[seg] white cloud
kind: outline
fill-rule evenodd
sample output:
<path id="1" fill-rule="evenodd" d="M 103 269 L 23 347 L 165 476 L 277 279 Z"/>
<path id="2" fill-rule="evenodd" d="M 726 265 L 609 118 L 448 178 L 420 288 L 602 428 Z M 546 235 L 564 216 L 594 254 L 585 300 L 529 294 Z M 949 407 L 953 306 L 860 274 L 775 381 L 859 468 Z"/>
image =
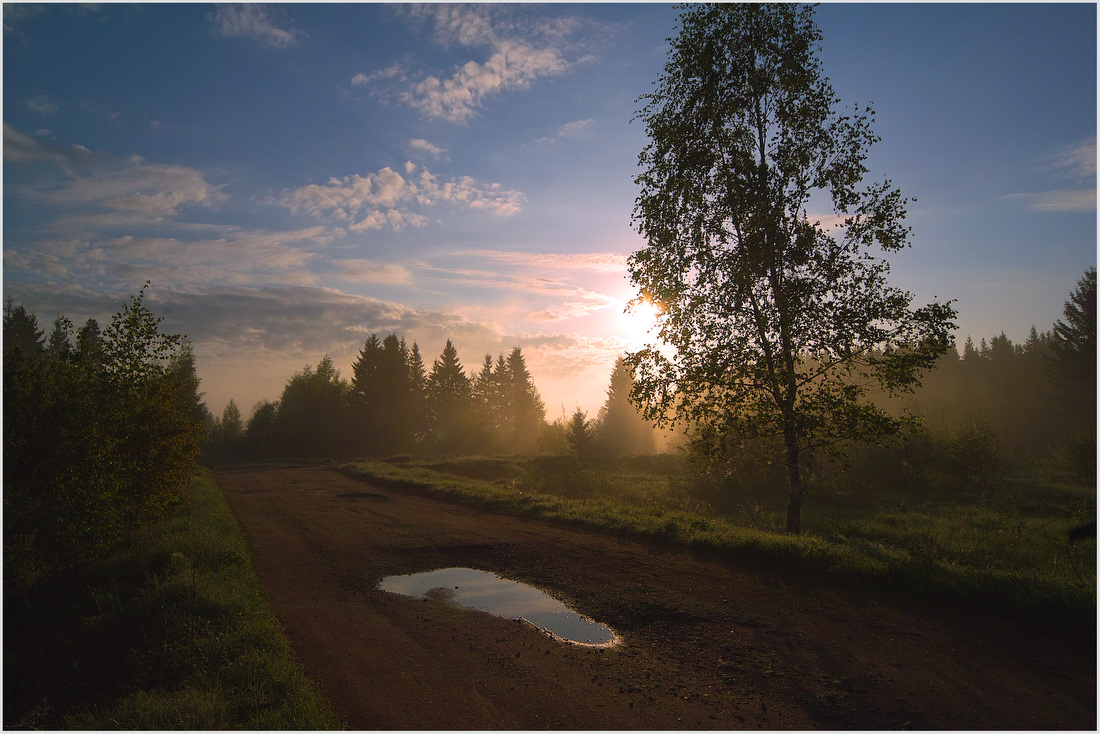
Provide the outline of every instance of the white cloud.
<path id="1" fill-rule="evenodd" d="M 434 26 L 434 41 L 445 47 L 458 46 L 488 50 L 487 57 L 457 65 L 448 73 L 427 74 L 410 83 L 409 64 L 397 64 L 369 74 L 359 73 L 352 78 L 353 87 L 377 82 L 389 82 L 388 96 L 393 96 L 427 117 L 463 124 L 476 115 L 489 97 L 504 92 L 528 89 L 537 79 L 563 74 L 574 64 L 566 58 L 563 39 L 577 24 L 569 21 L 520 24 L 509 19 L 515 10 L 504 6 L 484 5 L 438 5 L 411 6 L 408 13 L 415 18 L 429 20 Z"/>
<path id="2" fill-rule="evenodd" d="M 419 152 L 424 153 L 438 159 L 448 160 L 447 151 L 439 147 L 424 139 L 418 138 L 410 140 L 409 145 L 410 149 Z"/>
<path id="3" fill-rule="evenodd" d="M 221 5 L 206 17 L 216 34 L 226 38 L 251 38 L 267 46 L 275 48 L 284 48 L 296 45 L 308 36 L 302 29 L 280 27 L 272 16 L 272 12 L 265 6 L 258 4 Z"/>
<path id="4" fill-rule="evenodd" d="M 342 223 L 354 232 L 386 228 L 400 230 L 407 226 L 419 227 L 427 224 L 427 217 L 413 209 L 434 206 L 441 203 L 488 211 L 498 216 L 508 216 L 521 210 L 526 201 L 522 193 L 496 184 L 483 184 L 470 177 L 444 178 L 407 161 L 404 176 L 388 167 L 366 175 L 352 174 L 341 179 L 333 178 L 325 185 L 310 184 L 285 193 L 275 202 L 296 213 L 307 213 L 319 219 Z"/>
<path id="5" fill-rule="evenodd" d="M 589 129 L 594 124 L 594 120 L 590 118 L 589 119 L 577 120 L 563 125 L 559 128 L 557 133 L 559 137 L 570 137 L 578 135 Z"/>
<path id="6" fill-rule="evenodd" d="M 432 76 L 412 85 L 400 98 L 427 117 L 443 119 L 455 123 L 466 123 L 482 107 L 486 98 L 499 92 L 525 90 L 539 77 L 560 75 L 570 66 L 557 49 L 547 48 L 537 49 L 522 41 L 501 41 L 496 46 L 496 52 L 484 63 L 470 61 L 459 67 L 447 78 Z"/>

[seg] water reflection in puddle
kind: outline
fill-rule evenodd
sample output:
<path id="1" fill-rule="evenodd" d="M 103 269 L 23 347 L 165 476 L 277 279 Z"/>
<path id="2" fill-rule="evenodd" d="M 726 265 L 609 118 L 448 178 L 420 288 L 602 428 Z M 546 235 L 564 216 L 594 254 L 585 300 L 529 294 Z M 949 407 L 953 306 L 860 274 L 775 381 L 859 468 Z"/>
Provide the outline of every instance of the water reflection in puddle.
<path id="1" fill-rule="evenodd" d="M 609 646 L 617 642 L 615 633 L 605 625 L 582 617 L 560 601 L 532 586 L 500 577 L 492 573 L 468 568 L 447 568 L 434 571 L 408 575 L 387 577 L 378 585 L 380 590 L 408 596 L 443 600 L 511 619 L 523 619 L 557 638 L 584 645 Z"/>

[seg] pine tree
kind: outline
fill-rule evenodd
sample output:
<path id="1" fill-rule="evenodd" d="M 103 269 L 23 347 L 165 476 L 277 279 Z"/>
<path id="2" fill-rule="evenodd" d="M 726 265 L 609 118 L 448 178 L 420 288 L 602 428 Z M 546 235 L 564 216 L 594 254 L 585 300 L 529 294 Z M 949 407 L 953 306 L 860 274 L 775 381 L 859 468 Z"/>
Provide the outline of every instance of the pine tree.
<path id="1" fill-rule="evenodd" d="M 102 334 L 98 323 L 95 318 L 90 318 L 76 332 L 76 348 L 79 359 L 89 364 L 97 365 L 101 363 L 102 351 Z"/>
<path id="2" fill-rule="evenodd" d="M 518 453 L 530 453 L 534 451 L 545 423 L 545 407 L 535 387 L 520 348 L 514 347 L 506 361 L 506 394 L 511 422 L 509 438 L 512 450 Z"/>
<path id="3" fill-rule="evenodd" d="M 417 343 L 414 341 L 409 357 L 409 390 L 410 408 L 413 418 L 414 435 L 417 440 L 422 440 L 428 433 L 430 426 L 430 414 L 428 404 L 428 380 L 425 365 Z"/>
<path id="4" fill-rule="evenodd" d="M 3 322 L 3 347 L 5 354 L 14 351 L 21 353 L 24 359 L 34 361 L 38 359 L 45 349 L 44 336 L 43 331 L 38 328 L 37 318 L 34 314 L 27 311 L 22 305 L 14 306 L 10 296 L 5 303 Z"/>
<path id="5" fill-rule="evenodd" d="M 655 436 L 653 428 L 630 399 L 634 383 L 633 371 L 624 358 L 618 357 L 612 371 L 606 400 L 600 414 L 600 437 L 599 442 L 604 452 L 615 455 L 650 454 L 655 452 Z"/>
<path id="6" fill-rule="evenodd" d="M 470 381 L 466 375 L 453 343 L 448 339 L 441 355 L 433 364 L 432 371 L 428 378 L 429 405 L 433 419 L 432 441 L 434 450 L 441 453 L 451 453 L 468 450 L 473 419 Z"/>
<path id="7" fill-rule="evenodd" d="M 591 451 L 593 441 L 592 428 L 592 422 L 587 419 L 587 414 L 578 405 L 569 422 L 566 436 L 572 453 L 576 456 L 587 456 Z"/>
<path id="8" fill-rule="evenodd" d="M 486 353 L 481 370 L 471 381 L 471 394 L 475 425 L 476 437 L 473 443 L 480 448 L 480 453 L 495 453 L 498 439 L 498 412 L 499 404 L 497 384 L 493 372 L 493 360 L 490 353 Z"/>
<path id="9" fill-rule="evenodd" d="M 54 359 L 68 359 L 72 352 L 71 338 L 73 331 L 73 322 L 65 316 L 59 315 L 55 319 L 47 344 L 47 353 Z"/>

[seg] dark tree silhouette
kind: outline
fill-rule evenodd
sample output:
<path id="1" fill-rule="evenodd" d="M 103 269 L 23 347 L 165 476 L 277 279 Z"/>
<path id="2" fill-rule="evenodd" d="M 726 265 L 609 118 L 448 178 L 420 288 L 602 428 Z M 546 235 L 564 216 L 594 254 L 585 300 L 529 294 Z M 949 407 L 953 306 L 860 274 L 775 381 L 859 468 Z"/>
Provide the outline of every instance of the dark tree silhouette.
<path id="1" fill-rule="evenodd" d="M 611 375 L 606 400 L 601 410 L 599 421 L 599 444 L 603 452 L 616 455 L 651 454 L 656 450 L 655 434 L 652 424 L 630 400 L 634 385 L 633 370 L 623 357 L 618 357 L 615 363 Z"/>
<path id="2" fill-rule="evenodd" d="M 1054 324 L 1050 350 L 1056 373 L 1060 380 L 1076 389 L 1086 391 L 1080 399 L 1094 403 L 1097 362 L 1097 344 L 1096 339 L 1097 317 L 1096 267 L 1090 267 L 1078 282 L 1063 310 L 1063 317 Z M 1094 400 L 1088 401 L 1089 389 Z"/>
<path id="3" fill-rule="evenodd" d="M 19 350 L 25 359 L 36 359 L 45 348 L 44 336 L 43 331 L 39 329 L 36 316 L 25 309 L 22 305 L 14 306 L 10 296 L 5 302 L 3 325 L 3 341 L 5 354 L 13 350 Z"/>
<path id="4" fill-rule="evenodd" d="M 572 453 L 576 456 L 585 456 L 591 453 L 593 442 L 592 422 L 587 419 L 587 414 L 578 405 L 569 422 L 566 437 Z"/>
<path id="5" fill-rule="evenodd" d="M 434 361 L 432 370 L 428 377 L 428 394 L 433 430 L 433 451 L 441 453 L 452 453 L 469 449 L 474 415 L 470 384 L 453 343 L 448 339 L 440 357 Z"/>
<path id="6" fill-rule="evenodd" d="M 113 317 L 102 338 L 102 360 L 71 359 L 56 338 L 54 356 L 43 349 L 35 318 L 21 306 L 5 308 L 5 334 L 4 375 L 4 585 L 25 587 L 58 570 L 94 558 L 178 502 L 191 473 L 202 433 L 204 416 L 194 358 L 182 336 L 160 333 L 159 320 L 144 306 L 144 288 Z M 58 334 L 67 331 L 68 318 L 60 317 Z"/>
<path id="7" fill-rule="evenodd" d="M 280 399 L 274 427 L 275 440 L 281 454 L 286 456 L 325 457 L 337 456 L 349 452 L 348 395 L 351 389 L 348 383 L 341 378 L 330 357 L 325 355 L 315 369 L 308 364 L 287 382 Z"/>
<path id="8" fill-rule="evenodd" d="M 525 360 L 519 347 L 514 347 L 506 361 L 506 368 L 502 376 L 505 407 L 509 420 L 507 440 L 511 451 L 518 453 L 533 453 L 545 424 L 545 408 L 526 366 Z"/>
<path id="9" fill-rule="evenodd" d="M 755 436 L 781 436 L 789 483 L 787 531 L 799 533 L 804 453 L 851 439 L 873 439 L 897 431 L 903 422 L 868 403 L 867 385 L 878 384 L 891 391 L 905 390 L 948 349 L 955 311 L 946 303 L 911 309 L 912 294 L 887 286 L 888 263 L 870 254 L 877 243 L 886 253 L 906 247 L 909 231 L 903 224 L 907 202 L 888 180 L 862 187 L 868 148 L 878 139 L 871 130 L 872 110 L 856 108 L 838 113 L 839 102 L 817 56 L 820 37 L 810 6 L 785 4 L 718 4 L 687 6 L 665 68 L 637 116 L 645 123 L 650 142 L 641 153 L 634 221 L 648 245 L 629 259 L 629 272 L 640 293 L 659 307 L 659 337 L 676 351 L 672 359 L 652 346 L 629 357 L 637 372 L 636 396 L 644 401 L 650 418 L 663 422 L 671 406 L 684 419 L 733 440 Z M 829 198 L 844 227 L 836 236 L 806 215 L 813 196 Z"/>

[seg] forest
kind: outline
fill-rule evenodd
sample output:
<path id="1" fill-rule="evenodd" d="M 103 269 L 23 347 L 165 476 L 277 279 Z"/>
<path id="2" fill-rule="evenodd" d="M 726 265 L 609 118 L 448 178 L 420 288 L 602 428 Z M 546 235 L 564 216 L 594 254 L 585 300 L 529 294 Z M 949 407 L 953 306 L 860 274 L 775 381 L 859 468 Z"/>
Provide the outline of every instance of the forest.
<path id="1" fill-rule="evenodd" d="M 548 424 L 547 412 L 519 346 L 495 358 L 486 353 L 480 370 L 467 374 L 454 344 L 449 340 L 428 371 L 418 345 L 392 334 L 382 338 L 372 333 L 352 365 L 350 380 L 344 379 L 326 354 L 315 367 L 308 365 L 289 379 L 276 402 L 260 401 L 245 422 L 232 399 L 219 416 L 209 418 L 209 451 L 214 454 L 321 458 L 384 457 L 405 454 L 434 457 L 462 455 L 602 454 L 621 455 L 653 453 L 656 449 L 656 433 L 629 400 L 634 378 L 623 357 L 617 360 L 609 380 L 606 402 L 593 420 L 578 408 Z"/>
<path id="2" fill-rule="evenodd" d="M 405 457 L 430 460 L 467 456 L 572 456 L 594 466 L 608 466 L 606 458 L 666 453 L 694 508 L 726 515 L 766 506 L 782 496 L 783 469 L 775 460 L 775 440 L 723 434 L 690 426 L 658 433 L 632 398 L 636 385 L 630 362 L 620 356 L 609 378 L 606 402 L 592 419 L 578 408 L 550 422 L 521 349 L 484 357 L 480 370 L 467 372 L 451 340 L 427 369 L 419 347 L 393 334 L 367 339 L 345 380 L 328 356 L 289 377 L 278 400 L 257 403 L 246 421 L 233 400 L 215 418 L 202 401 L 193 350 L 181 336 L 160 334 L 159 321 L 142 303 L 144 288 L 102 330 L 93 318 L 76 330 L 66 316 L 57 316 L 47 337 L 34 314 L 8 300 L 4 312 L 5 583 L 32 584 L 37 578 L 95 556 L 174 506 L 201 448 L 206 457 L 339 459 Z M 1089 268 L 1066 300 L 1063 318 L 1017 345 L 1002 334 L 949 349 L 912 392 L 900 396 L 872 395 L 887 411 L 912 417 L 905 430 L 874 444 L 849 441 L 815 453 L 807 466 L 807 492 L 817 503 L 861 505 L 898 492 L 917 500 L 971 493 L 987 498 L 999 497 L 1007 475 L 1030 471 L 1086 484 L 1095 482 L 1096 268 Z"/>

